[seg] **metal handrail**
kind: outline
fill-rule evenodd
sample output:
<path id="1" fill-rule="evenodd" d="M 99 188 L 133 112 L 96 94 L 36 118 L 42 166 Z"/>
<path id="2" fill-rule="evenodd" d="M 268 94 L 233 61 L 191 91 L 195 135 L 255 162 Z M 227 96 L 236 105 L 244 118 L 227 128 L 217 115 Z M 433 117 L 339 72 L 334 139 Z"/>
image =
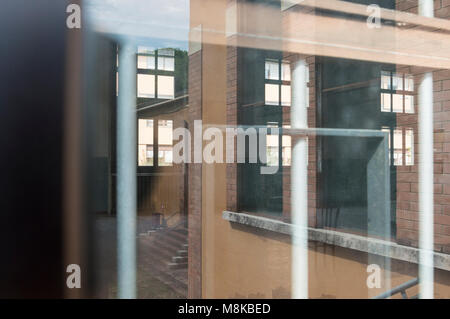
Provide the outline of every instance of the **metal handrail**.
<path id="1" fill-rule="evenodd" d="M 406 293 L 406 289 L 408 289 L 419 284 L 419 280 L 418 278 L 414 278 L 414 279 L 408 281 L 396 287 L 377 296 L 372 299 L 385 299 L 394 295 L 398 293 L 401 293 L 403 299 L 408 299 L 408 297 Z M 410 299 L 417 298 L 417 296 L 414 296 Z"/>

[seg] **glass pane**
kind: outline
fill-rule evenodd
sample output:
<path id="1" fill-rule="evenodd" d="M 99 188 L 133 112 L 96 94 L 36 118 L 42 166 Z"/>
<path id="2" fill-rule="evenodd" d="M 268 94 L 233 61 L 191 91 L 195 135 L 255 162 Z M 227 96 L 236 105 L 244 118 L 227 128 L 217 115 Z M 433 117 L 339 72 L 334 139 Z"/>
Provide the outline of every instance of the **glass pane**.
<path id="1" fill-rule="evenodd" d="M 155 96 L 155 76 L 153 75 L 143 74 L 139 74 L 138 73 L 137 78 L 138 97 L 150 98 L 154 98 Z"/>
<path id="2" fill-rule="evenodd" d="M 403 90 L 403 76 L 402 74 L 398 74 L 394 73 L 393 76 L 393 81 L 392 85 L 393 85 L 392 89 L 395 90 Z"/>
<path id="3" fill-rule="evenodd" d="M 389 163 L 391 164 L 392 159 L 391 150 L 392 152 L 391 143 L 391 129 L 388 127 L 383 127 L 381 130 L 388 133 L 388 141 L 389 157 Z"/>
<path id="4" fill-rule="evenodd" d="M 406 95 L 404 96 L 405 100 L 405 113 L 414 113 L 414 96 L 410 95 Z"/>
<path id="5" fill-rule="evenodd" d="M 158 166 L 172 166 L 173 150 L 173 120 L 159 120 L 158 123 Z"/>
<path id="6" fill-rule="evenodd" d="M 125 110 L 133 109 L 134 99 L 115 99 L 113 89 L 117 62 L 114 47 L 130 44 L 131 50 L 119 50 L 121 68 L 137 64 L 137 104 L 138 139 L 133 141 L 135 126 L 128 133 L 132 152 L 137 149 L 136 191 L 138 224 L 137 245 L 137 297 L 146 298 L 151 293 L 178 298 L 372 298 L 392 291 L 400 285 L 414 281 L 406 291 L 408 298 L 417 295 L 425 281 L 417 284 L 419 269 L 423 269 L 423 252 L 433 252 L 436 265 L 434 284 L 435 297 L 449 297 L 450 221 L 445 216 L 450 208 L 450 123 L 450 66 L 449 35 L 446 28 L 447 1 L 435 1 L 435 18 L 420 19 L 418 6 L 432 1 L 372 1 L 382 8 L 380 26 L 367 9 L 377 9 L 367 1 L 292 1 L 250 0 L 211 1 L 198 0 L 140 1 L 112 1 L 88 0 L 103 3 L 113 12 L 120 7 L 117 20 L 106 21 L 112 12 L 100 14 L 92 31 L 100 39 L 82 65 L 96 66 L 85 76 L 93 85 L 86 94 L 89 107 L 98 108 L 93 113 L 92 144 L 105 137 L 101 146 L 94 147 L 96 160 L 105 163 L 104 177 L 94 179 L 105 181 L 105 203 L 120 203 L 116 185 L 120 160 L 115 148 L 124 144 L 120 139 Z M 434 204 L 423 210 L 423 196 L 432 192 L 418 192 L 424 184 L 434 185 Z M 115 270 L 104 291 L 120 291 Z M 415 164 L 419 154 L 433 164 L 434 172 Z M 426 250 L 421 250 L 420 234 L 433 235 Z M 295 125 L 298 129 L 276 136 L 273 126 L 286 128 Z M 434 230 L 423 231 L 423 217 L 433 218 Z M 134 85 L 129 72 L 119 73 L 120 81 Z M 432 125 L 419 116 L 419 100 L 421 111 L 434 121 Z M 259 129 L 266 125 L 272 130 L 261 138 Z M 215 138 L 205 140 L 207 129 Z M 416 144 L 428 136 L 428 143 Z M 147 45 L 136 49 L 135 42 Z M 112 206 L 110 220 L 116 217 Z M 208 152 L 218 161 L 211 162 Z"/>
<path id="7" fill-rule="evenodd" d="M 394 132 L 394 142 L 393 140 L 394 148 L 393 153 L 394 161 L 394 165 L 399 166 L 399 165 L 403 165 L 403 160 L 402 156 L 403 152 L 403 137 L 402 130 L 400 129 L 395 129 Z"/>
<path id="8" fill-rule="evenodd" d="M 291 86 L 289 85 L 281 85 L 281 105 L 283 106 L 287 106 L 291 105 Z"/>
<path id="9" fill-rule="evenodd" d="M 395 112 L 403 112 L 403 95 L 399 94 L 393 94 L 393 107 L 392 111 Z"/>
<path id="10" fill-rule="evenodd" d="M 139 55 L 138 58 L 138 68 L 141 69 L 155 69 L 155 57 L 153 56 L 145 56 Z"/>
<path id="11" fill-rule="evenodd" d="M 172 76 L 158 76 L 158 98 L 163 99 L 173 99 L 174 97 L 174 77 Z"/>
<path id="12" fill-rule="evenodd" d="M 385 89 L 390 90 L 391 88 L 391 79 L 390 72 L 381 71 L 381 89 Z"/>
<path id="13" fill-rule="evenodd" d="M 411 129 L 407 128 L 406 130 L 405 128 L 405 165 L 414 165 L 414 133 L 413 129 Z"/>
<path id="14" fill-rule="evenodd" d="M 153 166 L 153 140 L 154 142 L 153 120 L 151 119 L 139 119 L 138 122 L 138 166 Z"/>
<path id="15" fill-rule="evenodd" d="M 170 71 L 174 71 L 175 67 L 175 59 L 172 57 L 164 57 L 158 56 L 158 70 Z"/>
<path id="16" fill-rule="evenodd" d="M 279 137 L 278 135 L 268 134 L 266 137 L 266 158 L 267 162 L 266 165 L 269 166 L 278 166 L 279 164 L 279 152 L 278 141 Z"/>
<path id="17" fill-rule="evenodd" d="M 391 112 L 391 94 L 385 93 L 381 93 L 381 111 L 384 112 Z"/>
<path id="18" fill-rule="evenodd" d="M 161 56 L 163 55 L 168 56 L 174 56 L 174 50 L 172 49 L 159 49 L 158 51 L 158 55 Z"/>
<path id="19" fill-rule="evenodd" d="M 414 91 L 414 77 L 411 75 L 405 75 L 405 91 Z"/>
<path id="20" fill-rule="evenodd" d="M 138 46 L 137 53 L 144 54 L 150 54 L 154 55 L 155 53 L 154 49 L 150 47 L 142 46 Z"/>
<path id="21" fill-rule="evenodd" d="M 289 135 L 283 135 L 282 138 L 282 165 L 285 166 L 290 166 L 291 164 L 291 136 Z M 283 128 L 290 128 L 290 125 L 284 125 Z"/>
<path id="22" fill-rule="evenodd" d="M 268 60 L 265 63 L 265 79 L 272 80 L 279 80 L 279 65 L 280 65 L 278 61 L 274 61 Z"/>
<path id="23" fill-rule="evenodd" d="M 279 85 L 273 84 L 265 84 L 265 104 L 268 105 L 279 105 L 280 101 L 279 96 Z"/>
<path id="24" fill-rule="evenodd" d="M 286 62 L 283 62 L 282 65 L 282 80 L 285 81 L 290 81 L 291 79 L 291 75 L 290 64 Z"/>

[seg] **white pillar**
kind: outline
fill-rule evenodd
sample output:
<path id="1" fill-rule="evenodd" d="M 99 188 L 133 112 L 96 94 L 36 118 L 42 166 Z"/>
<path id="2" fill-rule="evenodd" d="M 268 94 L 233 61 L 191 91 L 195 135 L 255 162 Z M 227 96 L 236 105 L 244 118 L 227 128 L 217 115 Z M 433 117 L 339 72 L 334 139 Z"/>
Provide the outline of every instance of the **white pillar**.
<path id="1" fill-rule="evenodd" d="M 434 233 L 433 219 L 434 215 L 433 182 L 434 176 L 433 165 L 433 76 L 431 71 L 424 74 L 419 87 L 418 93 L 419 97 L 419 166 L 419 212 L 420 216 L 419 223 L 419 245 L 420 253 L 419 260 L 420 298 L 426 299 L 430 299 L 434 297 L 434 289 L 433 285 L 434 281 L 433 251 Z M 434 11 L 433 0 L 419 0 L 419 14 L 428 17 L 433 17 Z"/>
<path id="2" fill-rule="evenodd" d="M 308 243 L 307 224 L 308 216 L 307 193 L 307 171 L 308 149 L 306 137 L 297 137 L 293 136 L 291 174 L 291 218 L 293 226 L 292 243 L 292 263 L 291 284 L 292 298 L 297 299 L 304 299 L 308 298 L 308 251 L 307 247 Z M 305 60 L 299 60 L 292 64 L 291 88 L 292 92 L 291 115 L 291 127 L 294 129 L 303 128 L 307 128 L 307 105 L 309 97 L 307 93 L 306 85 L 307 81 L 307 70 L 308 66 Z"/>
<path id="3" fill-rule="evenodd" d="M 135 46 L 124 42 L 120 47 L 119 52 L 119 88 L 117 114 L 117 226 L 117 240 L 118 244 L 117 248 L 118 262 L 118 297 L 125 299 L 136 298 L 136 186 L 136 167 L 137 163 L 136 154 L 136 147 L 137 143 L 136 136 L 136 64 Z"/>

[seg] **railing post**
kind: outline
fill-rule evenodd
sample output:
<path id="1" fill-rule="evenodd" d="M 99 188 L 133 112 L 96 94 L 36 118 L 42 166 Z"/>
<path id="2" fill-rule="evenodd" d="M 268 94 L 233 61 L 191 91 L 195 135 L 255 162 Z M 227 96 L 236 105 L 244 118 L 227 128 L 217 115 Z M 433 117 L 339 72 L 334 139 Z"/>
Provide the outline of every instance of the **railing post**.
<path id="1" fill-rule="evenodd" d="M 308 154 L 307 137 L 303 136 L 292 136 L 292 143 L 291 190 L 291 218 L 293 226 L 292 243 L 292 283 L 292 298 L 297 299 L 304 299 L 308 298 L 308 239 L 307 226 L 308 216 L 307 193 L 307 166 Z M 306 87 L 307 79 L 307 65 L 305 59 L 299 59 L 292 64 L 291 88 L 292 92 L 291 119 L 291 127 L 294 129 L 307 128 L 307 108 L 308 99 Z"/>
<path id="2" fill-rule="evenodd" d="M 126 299 L 136 298 L 136 167 L 137 163 L 136 156 L 136 65 L 135 45 L 125 42 L 120 45 L 119 54 L 119 86 L 117 116 L 117 231 L 118 279 L 118 297 Z"/>
<path id="3" fill-rule="evenodd" d="M 419 86 L 419 144 L 420 148 L 419 159 L 419 244 L 420 253 L 419 266 L 420 290 L 420 298 L 425 299 L 432 299 L 434 294 L 433 289 L 434 274 L 433 255 L 434 228 L 433 226 L 434 204 L 433 193 L 434 189 L 433 184 L 434 177 L 433 166 L 433 76 L 431 71 L 424 74 Z M 419 14 L 423 16 L 430 17 L 434 17 L 434 7 L 433 0 L 419 0 Z"/>

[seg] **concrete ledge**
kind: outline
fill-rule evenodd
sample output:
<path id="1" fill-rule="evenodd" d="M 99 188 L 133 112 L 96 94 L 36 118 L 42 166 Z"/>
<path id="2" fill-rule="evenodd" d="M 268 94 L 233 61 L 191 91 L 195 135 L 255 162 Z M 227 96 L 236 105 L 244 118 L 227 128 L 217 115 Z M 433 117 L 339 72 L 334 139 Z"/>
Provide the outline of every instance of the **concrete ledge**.
<path id="1" fill-rule="evenodd" d="M 418 264 L 419 258 L 419 249 L 417 248 L 400 245 L 388 241 L 335 231 L 322 229 L 308 228 L 308 240 L 315 241 L 346 248 L 408 262 Z M 292 235 L 294 226 L 291 224 L 269 218 L 246 214 L 227 211 L 224 211 L 222 215 L 223 219 L 236 223 L 267 230 L 288 235 Z M 434 263 L 436 268 L 448 271 L 450 271 L 450 255 L 434 252 Z"/>

